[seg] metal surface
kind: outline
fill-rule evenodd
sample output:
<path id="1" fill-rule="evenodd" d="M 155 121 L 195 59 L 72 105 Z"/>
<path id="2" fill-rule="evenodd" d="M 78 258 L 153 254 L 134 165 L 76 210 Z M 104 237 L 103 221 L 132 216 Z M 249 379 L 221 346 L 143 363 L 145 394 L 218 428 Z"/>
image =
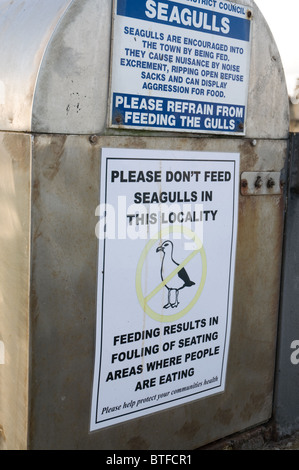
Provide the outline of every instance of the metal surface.
<path id="1" fill-rule="evenodd" d="M 284 71 L 276 44 L 270 29 L 266 23 L 264 18 L 254 1 L 245 2 L 250 6 L 253 12 L 252 18 L 253 24 L 253 41 L 254 45 L 252 49 L 251 64 L 251 75 L 249 91 L 247 126 L 248 126 L 246 136 L 254 138 L 287 138 L 289 125 L 289 108 L 286 104 L 287 94 Z M 279 108 L 279 119 L 277 113 Z"/>
<path id="2" fill-rule="evenodd" d="M 291 136 L 290 149 L 290 159 L 291 163 L 286 220 L 284 247 L 284 266 L 282 280 L 281 311 L 280 321 L 278 351 L 278 358 L 276 380 L 276 388 L 274 414 L 278 434 L 284 436 L 299 430 L 299 403 L 298 399 L 299 381 L 299 317 L 298 313 L 299 295 L 299 263 L 298 250 L 299 228 L 299 139 L 297 134 Z"/>
<path id="3" fill-rule="evenodd" d="M 108 98 L 111 22 L 112 0 L 73 0 L 67 12 L 58 25 L 53 36 L 49 42 L 42 62 L 36 86 L 32 114 L 32 132 L 38 132 L 86 134 L 101 132 L 105 130 Z"/>
<path id="4" fill-rule="evenodd" d="M 106 126 L 108 103 L 108 94 L 110 57 L 111 14 L 112 0 L 54 0 L 50 2 L 46 0 L 14 0 L 12 6 L 5 1 L 0 0 L 0 34 L 1 44 L 9 44 L 15 53 L 10 54 L 10 48 L 2 48 L 0 55 L 1 80 L 6 98 L 6 107 L 0 105 L 0 129 L 48 133 L 77 134 L 107 133 Z M 268 138 L 279 139 L 288 137 L 289 110 L 285 103 L 287 93 L 283 68 L 276 45 L 262 15 L 253 0 L 244 0 L 240 2 L 252 10 L 252 46 L 246 136 L 250 138 Z M 277 110 L 281 110 L 278 119 Z"/>
<path id="5" fill-rule="evenodd" d="M 242 173 L 280 173 L 285 168 L 287 157 L 289 106 L 282 66 L 274 40 L 253 0 L 240 1 L 252 10 L 253 34 L 246 138 L 212 138 L 175 134 L 113 130 L 106 128 L 108 100 L 111 11 L 111 0 L 26 0 L 0 1 L 0 133 L 0 180 L 1 196 L 0 291 L 1 319 L 0 340 L 5 346 L 5 364 L 0 366 L 0 448 L 57 449 L 192 449 L 267 421 L 272 413 L 284 213 L 284 194 L 270 194 L 264 197 L 240 196 L 235 292 L 226 389 L 224 393 L 90 434 L 89 427 L 95 341 L 97 264 L 96 209 L 99 203 L 100 165 L 101 148 L 107 147 L 226 152 L 240 152 Z"/>
<path id="6" fill-rule="evenodd" d="M 268 420 L 271 416 L 275 358 L 283 226 L 283 196 L 255 197 L 240 197 L 238 242 L 234 307 L 227 380 L 225 393 L 93 433 L 88 433 L 93 370 L 96 308 L 97 250 L 95 209 L 98 205 L 100 152 L 102 147 L 139 148 L 241 152 L 241 170 L 256 171 L 262 161 L 264 167 L 279 171 L 285 164 L 287 143 L 283 141 L 258 141 L 254 148 L 248 140 L 232 139 L 213 139 L 114 137 L 99 137 L 96 144 L 83 136 L 41 136 L 34 137 L 33 158 L 33 209 L 32 230 L 33 236 L 31 310 L 31 331 L 33 358 L 31 373 L 30 448 L 164 449 L 191 449 Z"/>
<path id="7" fill-rule="evenodd" d="M 4 364 L 0 364 L 0 450 L 13 449 L 27 449 L 28 403 L 29 347 L 29 301 L 30 251 L 30 209 L 31 165 L 31 137 L 27 135 L 10 133 L 6 134 L 0 133 L 0 258 L 0 339 L 3 343 L 5 351 Z"/>
<path id="8" fill-rule="evenodd" d="M 13 0 L 9 2 L 5 0 L 0 0 L 0 80 L 2 90 L 0 104 L 0 129 L 10 131 L 31 131 L 32 109 L 36 81 L 39 73 L 39 69 L 49 40 L 55 29 L 59 20 L 72 0 Z"/>

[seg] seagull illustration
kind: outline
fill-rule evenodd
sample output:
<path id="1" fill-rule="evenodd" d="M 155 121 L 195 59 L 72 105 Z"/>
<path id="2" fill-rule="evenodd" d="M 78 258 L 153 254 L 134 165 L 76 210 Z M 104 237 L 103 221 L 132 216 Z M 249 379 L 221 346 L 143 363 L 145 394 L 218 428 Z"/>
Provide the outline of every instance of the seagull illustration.
<path id="1" fill-rule="evenodd" d="M 178 301 L 179 291 L 186 287 L 190 287 L 196 284 L 192 281 L 191 281 L 184 267 L 179 272 L 170 279 L 165 286 L 168 291 L 168 302 L 163 308 L 167 309 L 171 307 L 174 308 L 178 307 L 179 303 Z M 169 239 L 156 249 L 156 252 L 162 252 L 163 254 L 161 265 L 161 278 L 163 282 L 179 265 L 173 258 L 173 244 Z"/>

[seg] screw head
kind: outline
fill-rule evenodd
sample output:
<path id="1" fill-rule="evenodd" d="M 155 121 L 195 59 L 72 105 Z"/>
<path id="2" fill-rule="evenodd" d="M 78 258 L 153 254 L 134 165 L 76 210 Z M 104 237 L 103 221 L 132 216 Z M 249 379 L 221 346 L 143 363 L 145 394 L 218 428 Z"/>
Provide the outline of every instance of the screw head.
<path id="1" fill-rule="evenodd" d="M 91 144 L 96 144 L 98 140 L 98 136 L 94 135 L 93 135 L 89 137 L 89 140 Z"/>
<path id="2" fill-rule="evenodd" d="M 258 189 L 260 189 L 262 185 L 262 178 L 259 176 L 258 176 L 255 182 L 255 187 Z"/>
<path id="3" fill-rule="evenodd" d="M 268 182 L 267 180 L 267 187 L 270 189 L 274 187 L 275 186 L 275 182 L 272 178 L 269 178 Z"/>

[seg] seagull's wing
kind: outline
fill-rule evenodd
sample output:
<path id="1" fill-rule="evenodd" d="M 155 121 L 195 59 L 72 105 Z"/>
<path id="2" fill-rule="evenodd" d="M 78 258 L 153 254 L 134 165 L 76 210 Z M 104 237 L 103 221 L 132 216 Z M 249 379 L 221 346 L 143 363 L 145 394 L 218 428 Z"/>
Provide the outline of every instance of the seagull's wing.
<path id="1" fill-rule="evenodd" d="M 191 281 L 185 269 L 186 268 L 182 268 L 178 273 L 179 278 L 183 280 L 186 286 L 191 286 L 195 284 L 193 281 Z"/>

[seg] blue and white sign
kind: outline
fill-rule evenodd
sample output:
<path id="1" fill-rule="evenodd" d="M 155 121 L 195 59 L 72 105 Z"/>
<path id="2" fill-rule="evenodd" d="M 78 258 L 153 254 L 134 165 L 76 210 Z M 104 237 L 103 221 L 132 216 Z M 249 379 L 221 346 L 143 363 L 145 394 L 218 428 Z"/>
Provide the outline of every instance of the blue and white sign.
<path id="1" fill-rule="evenodd" d="M 245 6 L 227 1 L 211 0 L 115 0 L 110 111 L 110 126 L 120 128 L 239 135 L 245 135 L 246 114 L 250 64 L 250 46 L 251 14 Z"/>

